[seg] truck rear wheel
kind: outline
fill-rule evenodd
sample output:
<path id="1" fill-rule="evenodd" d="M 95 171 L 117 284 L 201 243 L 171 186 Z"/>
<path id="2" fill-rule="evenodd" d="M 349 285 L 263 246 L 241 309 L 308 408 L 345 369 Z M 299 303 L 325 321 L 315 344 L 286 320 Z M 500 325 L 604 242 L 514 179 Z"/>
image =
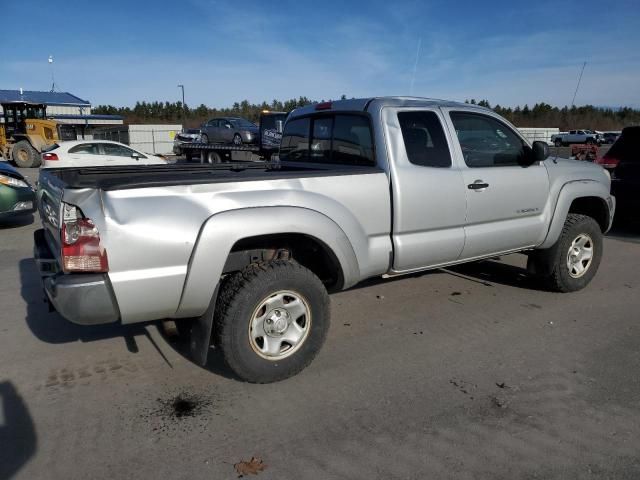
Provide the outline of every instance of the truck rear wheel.
<path id="1" fill-rule="evenodd" d="M 222 163 L 222 158 L 217 152 L 211 151 L 207 153 L 207 162 L 211 164 L 218 164 Z"/>
<path id="2" fill-rule="evenodd" d="M 21 140 L 14 145 L 12 152 L 12 157 L 17 166 L 23 168 L 31 168 L 40 166 L 41 162 L 39 154 L 27 140 Z"/>
<path id="3" fill-rule="evenodd" d="M 529 257 L 528 269 L 539 276 L 549 290 L 560 292 L 570 292 L 579 290 L 587 286 L 596 274 L 602 257 L 603 249 L 603 235 L 597 222 L 589 216 L 578 214 L 568 214 L 561 234 L 557 242 L 550 249 L 535 251 Z"/>
<path id="4" fill-rule="evenodd" d="M 242 380 L 253 383 L 270 383 L 285 379 L 296 374 L 309 365 L 324 343 L 330 323 L 329 300 L 324 284 L 312 272 L 294 261 L 275 260 L 270 262 L 254 264 L 226 279 L 221 289 L 214 319 L 215 343 L 221 350 L 225 363 Z"/>

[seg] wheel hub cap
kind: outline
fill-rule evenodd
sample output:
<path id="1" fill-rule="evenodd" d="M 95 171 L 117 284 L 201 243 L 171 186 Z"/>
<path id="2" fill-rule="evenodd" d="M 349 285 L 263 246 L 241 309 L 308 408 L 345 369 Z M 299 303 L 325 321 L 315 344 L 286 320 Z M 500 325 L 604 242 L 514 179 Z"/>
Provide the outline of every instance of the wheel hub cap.
<path id="1" fill-rule="evenodd" d="M 579 234 L 573 241 L 569 249 L 567 257 L 567 266 L 570 276 L 574 278 L 579 278 L 585 274 L 589 268 L 592 262 L 594 247 L 593 242 L 590 236 L 586 234 Z"/>
<path id="2" fill-rule="evenodd" d="M 272 336 L 279 336 L 283 335 L 286 331 L 289 325 L 290 314 L 286 310 L 274 309 L 267 316 L 264 323 L 264 329 L 266 334 Z"/>
<path id="3" fill-rule="evenodd" d="M 248 334 L 251 347 L 259 356 L 273 361 L 282 359 L 292 354 L 300 348 L 308 336 L 311 323 L 311 311 L 305 298 L 297 292 L 291 291 L 279 291 L 260 301 L 250 321 Z"/>

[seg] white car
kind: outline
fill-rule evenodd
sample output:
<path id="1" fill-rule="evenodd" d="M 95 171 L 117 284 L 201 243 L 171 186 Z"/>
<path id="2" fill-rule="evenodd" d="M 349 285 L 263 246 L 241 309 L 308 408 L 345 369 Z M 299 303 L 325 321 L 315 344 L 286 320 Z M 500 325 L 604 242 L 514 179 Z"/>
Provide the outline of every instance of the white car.
<path id="1" fill-rule="evenodd" d="M 166 159 L 158 156 L 140 152 L 126 145 L 116 142 L 104 140 L 80 140 L 63 142 L 45 150 L 42 154 L 42 168 L 61 168 L 91 166 L 107 166 L 140 165 L 146 164 L 153 165 L 165 165 L 169 163 Z"/>

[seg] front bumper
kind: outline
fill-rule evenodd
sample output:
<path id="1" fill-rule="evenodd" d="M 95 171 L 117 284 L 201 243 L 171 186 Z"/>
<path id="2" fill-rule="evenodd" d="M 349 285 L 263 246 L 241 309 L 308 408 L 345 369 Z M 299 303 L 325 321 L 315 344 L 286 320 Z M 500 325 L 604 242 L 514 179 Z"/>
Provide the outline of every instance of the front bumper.
<path id="1" fill-rule="evenodd" d="M 36 210 L 35 193 L 31 188 L 15 188 L 2 186 L 0 193 L 0 220 L 31 214 Z"/>
<path id="2" fill-rule="evenodd" d="M 120 313 L 107 275 L 102 273 L 72 274 L 65 274 L 59 271 L 59 266 L 46 241 L 44 229 L 34 231 L 34 258 L 41 274 L 45 293 L 49 302 L 58 313 L 70 322 L 81 325 L 96 325 L 117 322 L 120 318 Z"/>
<path id="3" fill-rule="evenodd" d="M 244 131 L 239 133 L 242 139 L 243 143 L 252 144 L 257 144 L 259 139 L 259 133 L 257 132 L 248 132 Z"/>

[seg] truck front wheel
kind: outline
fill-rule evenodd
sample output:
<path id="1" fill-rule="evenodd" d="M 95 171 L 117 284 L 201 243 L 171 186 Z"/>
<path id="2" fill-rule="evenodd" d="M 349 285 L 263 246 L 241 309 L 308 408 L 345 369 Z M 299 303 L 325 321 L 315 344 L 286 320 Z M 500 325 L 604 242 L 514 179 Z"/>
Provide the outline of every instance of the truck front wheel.
<path id="1" fill-rule="evenodd" d="M 215 343 L 220 349 L 226 365 L 242 380 L 254 383 L 269 383 L 285 379 L 296 374 L 308 366 L 323 345 L 330 323 L 329 300 L 324 284 L 312 272 L 294 261 L 277 260 L 252 265 L 224 280 L 218 299 L 218 305 L 214 319 Z"/>
<path id="2" fill-rule="evenodd" d="M 568 214 L 560 238 L 550 249 L 536 251 L 529 255 L 528 269 L 533 273 L 539 276 L 550 290 L 560 292 L 570 292 L 582 289 L 592 280 L 598 269 L 603 254 L 603 235 L 597 222 L 589 216 L 578 214 Z"/>
<path id="3" fill-rule="evenodd" d="M 41 164 L 40 157 L 38 153 L 29 142 L 25 140 L 21 140 L 14 145 L 12 152 L 12 156 L 14 161 L 18 167 L 25 168 L 37 167 Z"/>

